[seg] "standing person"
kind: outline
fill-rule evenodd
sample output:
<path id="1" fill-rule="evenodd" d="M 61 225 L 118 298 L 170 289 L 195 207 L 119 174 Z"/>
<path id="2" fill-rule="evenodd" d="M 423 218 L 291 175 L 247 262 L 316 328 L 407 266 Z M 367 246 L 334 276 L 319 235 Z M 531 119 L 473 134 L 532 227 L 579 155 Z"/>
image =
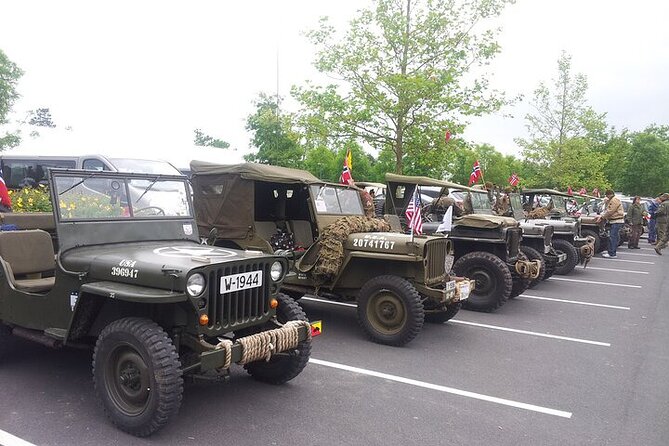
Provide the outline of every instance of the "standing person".
<path id="1" fill-rule="evenodd" d="M 598 224 L 601 220 L 607 220 L 610 224 L 609 244 L 608 251 L 602 254 L 602 257 L 609 258 L 616 258 L 617 249 L 619 241 L 620 230 L 624 223 L 624 209 L 620 200 L 616 198 L 613 190 L 609 189 L 606 192 L 606 210 L 595 219 Z"/>
<path id="2" fill-rule="evenodd" d="M 662 255 L 661 250 L 665 248 L 669 240 L 669 194 L 665 193 L 660 198 L 661 202 L 655 214 L 656 218 L 657 242 L 655 246 L 655 250 L 658 255 Z"/>
<path id="3" fill-rule="evenodd" d="M 631 205 L 628 210 L 627 217 L 631 226 L 631 232 L 629 237 L 628 246 L 629 249 L 641 249 L 638 245 L 640 237 L 643 231 L 643 217 L 646 212 L 644 206 L 642 205 L 640 196 L 635 196 Z"/>
<path id="4" fill-rule="evenodd" d="M 651 201 L 648 207 L 648 211 L 650 218 L 648 222 L 648 243 L 655 244 L 657 240 L 656 221 L 655 213 L 657 210 L 661 202 L 660 197 L 658 197 Z"/>
<path id="5" fill-rule="evenodd" d="M 12 212 L 12 206 L 11 199 L 9 195 L 8 190 L 5 183 L 1 175 L 0 177 L 0 211 L 5 213 Z"/>

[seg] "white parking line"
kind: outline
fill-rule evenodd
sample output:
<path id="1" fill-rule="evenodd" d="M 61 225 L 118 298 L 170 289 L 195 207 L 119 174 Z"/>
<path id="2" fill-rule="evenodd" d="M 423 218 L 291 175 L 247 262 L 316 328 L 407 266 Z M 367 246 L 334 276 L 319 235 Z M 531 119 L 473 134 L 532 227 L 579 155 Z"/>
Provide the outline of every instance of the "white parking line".
<path id="1" fill-rule="evenodd" d="M 589 266 L 591 267 L 585 268 L 588 269 L 599 270 L 617 272 L 627 273 L 636 274 L 644 274 L 646 275 L 650 273 L 648 272 L 643 271 L 625 270 L 620 269 L 606 268 L 595 267 Z"/>
<path id="2" fill-rule="evenodd" d="M 312 358 L 308 361 L 314 364 L 341 370 L 374 377 L 386 380 L 410 385 L 418 387 L 452 394 L 502 405 L 555 416 L 570 419 L 573 413 L 540 406 L 492 396 L 425 382 L 384 373 L 327 361 Z"/>
<path id="3" fill-rule="evenodd" d="M 630 307 L 616 306 L 612 305 L 600 304 L 578 301 L 562 299 L 553 298 L 536 296 L 522 294 L 518 297 L 540 300 L 551 301 L 565 303 L 577 304 L 587 306 L 591 306 L 604 308 L 624 310 L 630 310 Z"/>
<path id="4" fill-rule="evenodd" d="M 5 446 L 35 446 L 35 445 L 26 441 L 7 432 L 0 429 L 0 445 Z"/>
<path id="5" fill-rule="evenodd" d="M 562 336 L 521 330 L 498 326 L 488 325 L 454 319 L 451 319 L 449 322 L 498 330 L 542 337 L 594 345 L 610 347 L 612 344 L 603 342 Z M 331 301 L 322 299 L 308 297 L 304 297 L 300 300 L 305 300 L 324 303 L 349 307 L 357 308 L 356 304 Z"/>
<path id="6" fill-rule="evenodd" d="M 472 322 L 452 319 L 448 322 L 479 327 L 516 333 L 561 340 L 594 345 L 608 347 L 612 344 L 603 342 L 562 336 L 516 329 Z"/>
<path id="7" fill-rule="evenodd" d="M 620 284 L 595 281 L 584 280 L 553 277 L 551 277 L 546 281 L 564 281 L 582 283 L 594 284 L 612 286 L 632 288 L 636 288 L 639 289 L 643 287 L 639 285 Z"/>
<path id="8" fill-rule="evenodd" d="M 593 257 L 592 261 L 593 260 L 597 259 L 598 260 L 604 260 L 607 262 L 624 262 L 642 264 L 647 264 L 654 265 L 655 263 L 656 262 L 642 261 L 631 260 L 619 259 L 608 259 L 596 257 Z"/>
<path id="9" fill-rule="evenodd" d="M 657 254 L 647 254 L 637 253 L 625 252 L 617 251 L 617 254 L 629 255 L 634 256 L 655 257 L 659 257 L 658 256 Z"/>

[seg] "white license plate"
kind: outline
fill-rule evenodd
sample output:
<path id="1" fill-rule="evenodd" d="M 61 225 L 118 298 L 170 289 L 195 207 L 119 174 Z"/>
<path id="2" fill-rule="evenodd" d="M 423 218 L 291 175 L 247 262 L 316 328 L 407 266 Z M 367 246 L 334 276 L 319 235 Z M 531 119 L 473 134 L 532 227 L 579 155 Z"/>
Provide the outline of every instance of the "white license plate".
<path id="1" fill-rule="evenodd" d="M 467 299 L 469 296 L 471 291 L 470 288 L 470 283 L 466 281 L 462 283 L 461 284 L 459 288 L 460 290 L 460 301 Z"/>
<path id="2" fill-rule="evenodd" d="M 457 281 L 454 280 L 446 282 L 446 291 L 451 291 L 456 289 L 456 282 Z"/>
<path id="3" fill-rule="evenodd" d="M 263 275 L 261 270 L 230 275 L 221 277 L 220 284 L 220 294 L 224 294 L 237 291 L 259 287 L 263 285 Z"/>

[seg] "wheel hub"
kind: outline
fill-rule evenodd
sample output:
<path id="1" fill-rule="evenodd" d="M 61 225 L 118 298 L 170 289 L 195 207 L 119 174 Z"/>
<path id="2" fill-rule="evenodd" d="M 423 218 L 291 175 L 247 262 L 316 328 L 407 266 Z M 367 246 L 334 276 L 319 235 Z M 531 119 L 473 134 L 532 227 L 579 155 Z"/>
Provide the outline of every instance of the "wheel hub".
<path id="1" fill-rule="evenodd" d="M 376 330 L 385 334 L 393 334 L 398 332 L 402 329 L 406 322 L 407 316 L 406 310 L 401 300 L 395 295 L 388 291 L 382 291 L 369 300 L 367 307 L 367 316 L 371 324 Z"/>
<path id="2" fill-rule="evenodd" d="M 110 355 L 105 376 L 109 395 L 118 409 L 130 416 L 140 415 L 145 409 L 148 403 L 150 395 L 150 386 L 148 366 L 140 354 L 133 348 L 129 346 L 123 346 L 118 348 Z"/>

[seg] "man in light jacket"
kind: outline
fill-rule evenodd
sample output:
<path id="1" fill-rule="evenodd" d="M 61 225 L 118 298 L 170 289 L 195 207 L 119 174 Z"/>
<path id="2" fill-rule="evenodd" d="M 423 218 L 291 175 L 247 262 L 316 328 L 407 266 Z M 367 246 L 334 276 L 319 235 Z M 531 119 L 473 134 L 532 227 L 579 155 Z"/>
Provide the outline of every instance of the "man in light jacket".
<path id="1" fill-rule="evenodd" d="M 616 198 L 613 190 L 608 189 L 605 194 L 607 199 L 607 205 L 606 209 L 596 220 L 598 223 L 602 220 L 607 220 L 610 224 L 609 246 L 608 251 L 602 254 L 602 257 L 609 258 L 616 258 L 617 249 L 619 242 L 619 237 L 620 231 L 624 223 L 624 209 L 620 200 Z"/>

